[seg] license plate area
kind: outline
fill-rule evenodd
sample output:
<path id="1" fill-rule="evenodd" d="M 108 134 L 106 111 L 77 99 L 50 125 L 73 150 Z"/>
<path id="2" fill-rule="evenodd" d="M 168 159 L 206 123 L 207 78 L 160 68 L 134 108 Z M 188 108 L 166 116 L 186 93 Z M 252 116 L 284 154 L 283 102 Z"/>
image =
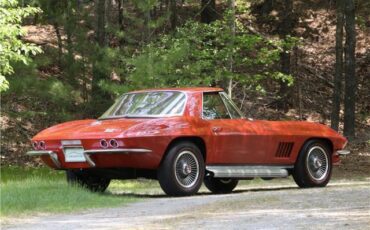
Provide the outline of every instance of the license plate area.
<path id="1" fill-rule="evenodd" d="M 77 146 L 75 147 L 64 147 L 63 150 L 65 158 L 65 162 L 86 162 L 86 159 L 84 155 L 84 151 L 83 147 L 79 147 Z"/>

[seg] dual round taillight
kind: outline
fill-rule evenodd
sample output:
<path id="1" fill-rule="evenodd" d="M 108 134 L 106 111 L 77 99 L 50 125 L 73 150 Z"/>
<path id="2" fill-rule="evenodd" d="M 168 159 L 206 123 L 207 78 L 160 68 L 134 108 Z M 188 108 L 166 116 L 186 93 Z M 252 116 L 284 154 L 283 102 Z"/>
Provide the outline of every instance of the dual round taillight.
<path id="1" fill-rule="evenodd" d="M 117 148 L 118 147 L 118 143 L 115 139 L 111 139 L 109 142 L 110 146 L 113 148 Z"/>
<path id="2" fill-rule="evenodd" d="M 44 141 L 38 141 L 40 142 L 34 141 L 32 143 L 32 147 L 36 150 L 44 150 L 46 149 L 46 145 Z"/>
<path id="3" fill-rule="evenodd" d="M 103 148 L 109 148 L 107 147 L 117 148 L 119 145 L 117 141 L 118 140 L 112 139 L 111 139 L 108 141 L 104 139 L 101 139 L 100 142 L 100 146 Z"/>
<path id="4" fill-rule="evenodd" d="M 36 141 L 32 142 L 32 146 L 34 150 L 37 150 L 38 148 L 38 143 L 39 142 Z"/>

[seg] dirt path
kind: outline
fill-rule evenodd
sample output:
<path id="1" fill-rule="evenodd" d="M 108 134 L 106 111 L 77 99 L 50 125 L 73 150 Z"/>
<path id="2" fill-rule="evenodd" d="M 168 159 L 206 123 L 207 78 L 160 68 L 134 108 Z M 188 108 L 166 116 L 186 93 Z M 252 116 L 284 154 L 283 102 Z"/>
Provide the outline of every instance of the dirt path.
<path id="1" fill-rule="evenodd" d="M 327 188 L 299 189 L 294 186 L 280 186 L 261 188 L 239 188 L 236 192 L 226 195 L 217 195 L 203 194 L 198 196 L 178 198 L 156 197 L 149 197 L 143 201 L 118 208 L 101 209 L 70 214 L 55 215 L 30 218 L 2 226 L 2 229 L 133 229 L 308 229 L 367 229 L 370 225 L 370 182 L 355 182 L 344 184 L 330 184 Z"/>

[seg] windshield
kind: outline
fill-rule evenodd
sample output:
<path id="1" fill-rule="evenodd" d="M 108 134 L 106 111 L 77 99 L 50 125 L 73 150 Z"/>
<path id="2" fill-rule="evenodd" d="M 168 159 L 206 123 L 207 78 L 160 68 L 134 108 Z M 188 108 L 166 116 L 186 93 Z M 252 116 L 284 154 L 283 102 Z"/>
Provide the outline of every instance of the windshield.
<path id="1" fill-rule="evenodd" d="M 184 93 L 175 91 L 155 91 L 151 92 L 146 92 L 130 93 L 122 95 L 100 118 L 101 119 L 113 118 L 118 117 L 158 117 L 167 116 L 182 115 L 185 106 L 186 100 L 186 96 Z"/>

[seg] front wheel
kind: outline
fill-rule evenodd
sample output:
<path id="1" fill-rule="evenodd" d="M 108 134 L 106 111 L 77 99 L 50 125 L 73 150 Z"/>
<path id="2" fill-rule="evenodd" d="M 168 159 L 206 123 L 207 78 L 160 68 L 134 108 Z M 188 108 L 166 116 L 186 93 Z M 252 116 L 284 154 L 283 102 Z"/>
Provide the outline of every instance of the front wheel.
<path id="1" fill-rule="evenodd" d="M 298 186 L 303 188 L 312 187 L 322 187 L 326 186 L 329 181 L 331 177 L 332 166 L 331 155 L 327 146 L 327 145 L 320 141 L 316 140 L 311 140 L 305 144 L 300 153 L 294 167 L 293 173 L 293 177 Z"/>
<path id="2" fill-rule="evenodd" d="M 213 193 L 221 194 L 222 193 L 231 193 L 237 185 L 238 184 L 238 180 L 234 179 L 222 179 L 210 177 L 206 177 L 204 181 L 205 186 Z"/>
<path id="3" fill-rule="evenodd" d="M 166 194 L 172 196 L 186 196 L 195 194 L 199 189 L 203 181 L 205 168 L 204 164 L 204 160 L 202 155 L 198 147 L 194 144 L 190 142 L 180 142 L 171 148 L 165 157 L 158 171 L 158 179 L 161 187 Z"/>
<path id="4" fill-rule="evenodd" d="M 67 182 L 72 185 L 78 185 L 88 189 L 91 191 L 96 192 L 103 192 L 106 190 L 110 183 L 110 179 L 104 178 L 97 176 L 93 175 L 89 175 L 88 173 L 82 171 L 78 171 L 68 170 L 66 172 Z"/>

